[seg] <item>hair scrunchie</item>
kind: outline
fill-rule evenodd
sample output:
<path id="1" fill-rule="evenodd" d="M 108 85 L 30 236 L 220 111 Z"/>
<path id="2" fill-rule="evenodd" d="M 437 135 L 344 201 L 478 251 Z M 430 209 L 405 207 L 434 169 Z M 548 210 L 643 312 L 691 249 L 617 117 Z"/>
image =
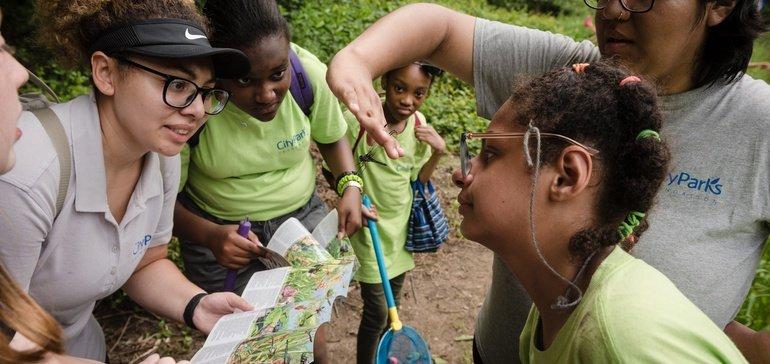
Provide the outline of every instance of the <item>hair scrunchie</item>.
<path id="1" fill-rule="evenodd" d="M 641 79 L 639 77 L 635 76 L 627 76 L 627 77 L 620 81 L 620 87 L 622 87 L 628 84 L 633 83 L 637 83 L 641 82 Z"/>
<path id="2" fill-rule="evenodd" d="M 642 130 L 637 136 L 636 139 L 637 141 L 643 139 L 651 137 L 659 141 L 661 140 L 659 133 L 653 130 L 649 129 L 644 129 L 646 130 Z"/>
<path id="3" fill-rule="evenodd" d="M 572 68 L 575 73 L 583 73 L 586 67 L 587 67 L 591 64 L 587 63 L 578 63 L 572 65 Z"/>
<path id="4" fill-rule="evenodd" d="M 640 212 L 636 211 L 631 211 L 623 222 L 621 222 L 618 228 L 618 231 L 621 237 L 621 241 L 625 240 L 632 234 L 634 230 L 641 222 L 645 218 L 645 213 Z"/>

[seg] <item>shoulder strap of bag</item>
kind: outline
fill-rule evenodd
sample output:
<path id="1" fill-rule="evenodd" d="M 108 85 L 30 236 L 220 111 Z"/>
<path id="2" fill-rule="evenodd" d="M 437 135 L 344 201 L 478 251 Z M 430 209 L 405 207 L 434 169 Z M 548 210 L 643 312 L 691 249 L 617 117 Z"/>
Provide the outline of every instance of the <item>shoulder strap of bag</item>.
<path id="1" fill-rule="evenodd" d="M 422 125 L 422 122 L 420 118 L 419 117 L 418 113 L 415 110 L 414 116 L 415 114 L 415 126 L 419 126 Z"/>
<path id="2" fill-rule="evenodd" d="M 292 74 L 290 89 L 291 94 L 302 110 L 305 115 L 309 117 L 311 113 L 311 109 L 314 102 L 314 96 L 312 88 L 303 66 L 294 50 L 290 48 L 289 53 L 289 59 L 291 64 Z"/>
<path id="3" fill-rule="evenodd" d="M 62 209 L 68 188 L 71 174 L 71 166 L 72 162 L 69 142 L 61 122 L 57 115 L 49 108 L 44 108 L 31 111 L 39 120 L 52 143 L 58 157 L 60 171 L 58 192 L 56 200 L 56 205 L 54 213 L 54 220 L 57 218 Z"/>

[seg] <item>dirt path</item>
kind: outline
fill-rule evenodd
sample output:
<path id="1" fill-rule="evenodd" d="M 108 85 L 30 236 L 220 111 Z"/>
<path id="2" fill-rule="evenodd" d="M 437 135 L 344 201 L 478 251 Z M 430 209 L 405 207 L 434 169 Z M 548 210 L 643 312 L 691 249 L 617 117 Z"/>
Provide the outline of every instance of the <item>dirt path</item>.
<path id="1" fill-rule="evenodd" d="M 460 238 L 457 229 L 459 219 L 453 202 L 458 190 L 452 185 L 449 176 L 454 165 L 452 158 L 447 158 L 436 173 L 436 183 L 455 235 L 437 254 L 415 254 L 416 268 L 409 275 L 404 287 L 399 314 L 405 323 L 417 329 L 428 342 L 433 355 L 451 363 L 472 363 L 471 342 L 476 314 L 484 299 L 491 277 L 492 254 L 486 249 L 479 245 Z M 353 285 L 347 298 L 339 300 L 337 304 L 337 314 L 332 320 L 328 341 L 333 363 L 354 363 L 356 336 L 362 305 L 358 285 Z"/>
<path id="2" fill-rule="evenodd" d="M 492 253 L 479 245 L 462 239 L 457 228 L 459 217 L 456 211 L 457 188 L 452 185 L 449 177 L 453 168 L 458 165 L 456 157 L 445 157 L 435 175 L 434 182 L 438 188 L 442 202 L 453 229 L 453 236 L 437 254 L 416 254 L 416 269 L 412 271 L 404 286 L 400 316 L 405 323 L 417 329 L 429 343 L 434 358 L 451 363 L 472 363 L 471 342 L 476 316 L 490 282 Z M 126 302 L 101 303 L 94 314 L 104 327 L 111 363 L 136 363 L 151 353 L 157 352 L 180 359 L 189 359 L 202 345 L 205 338 L 200 334 L 175 323 L 168 323 L 127 301 Z M 356 334 L 360 318 L 362 303 L 358 286 L 354 283 L 350 289 L 348 297 L 337 301 L 328 336 L 329 347 L 332 363 L 354 363 Z M 325 200 L 330 201 L 334 198 L 333 192 L 323 187 L 318 189 Z"/>

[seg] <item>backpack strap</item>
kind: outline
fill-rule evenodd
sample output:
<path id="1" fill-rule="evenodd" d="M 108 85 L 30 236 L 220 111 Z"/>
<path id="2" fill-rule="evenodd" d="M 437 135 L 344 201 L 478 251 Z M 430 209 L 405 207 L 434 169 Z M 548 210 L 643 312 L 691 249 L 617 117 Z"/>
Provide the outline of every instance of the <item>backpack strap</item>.
<path id="1" fill-rule="evenodd" d="M 69 142 L 61 122 L 57 115 L 49 108 L 44 108 L 31 111 L 39 120 L 52 143 L 58 157 L 60 171 L 58 192 L 56 200 L 56 205 L 54 213 L 54 220 L 57 218 L 62 209 L 68 188 L 71 174 L 72 157 Z"/>
<path id="2" fill-rule="evenodd" d="M 312 88 L 306 73 L 298 56 L 294 50 L 290 48 L 289 51 L 289 59 L 291 64 L 292 74 L 290 89 L 291 94 L 302 110 L 305 115 L 309 117 L 311 113 L 311 108 L 314 101 L 314 96 Z"/>

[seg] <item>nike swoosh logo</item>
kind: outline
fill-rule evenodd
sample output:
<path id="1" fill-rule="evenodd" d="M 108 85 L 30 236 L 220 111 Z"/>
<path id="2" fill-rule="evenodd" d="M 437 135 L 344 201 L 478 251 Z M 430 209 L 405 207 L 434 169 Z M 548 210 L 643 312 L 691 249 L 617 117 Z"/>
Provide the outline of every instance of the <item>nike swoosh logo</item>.
<path id="1" fill-rule="evenodd" d="M 194 35 L 189 32 L 189 28 L 186 28 L 185 35 L 186 38 L 190 40 L 194 40 L 204 38 L 202 39 L 206 39 L 206 36 L 204 35 Z"/>

